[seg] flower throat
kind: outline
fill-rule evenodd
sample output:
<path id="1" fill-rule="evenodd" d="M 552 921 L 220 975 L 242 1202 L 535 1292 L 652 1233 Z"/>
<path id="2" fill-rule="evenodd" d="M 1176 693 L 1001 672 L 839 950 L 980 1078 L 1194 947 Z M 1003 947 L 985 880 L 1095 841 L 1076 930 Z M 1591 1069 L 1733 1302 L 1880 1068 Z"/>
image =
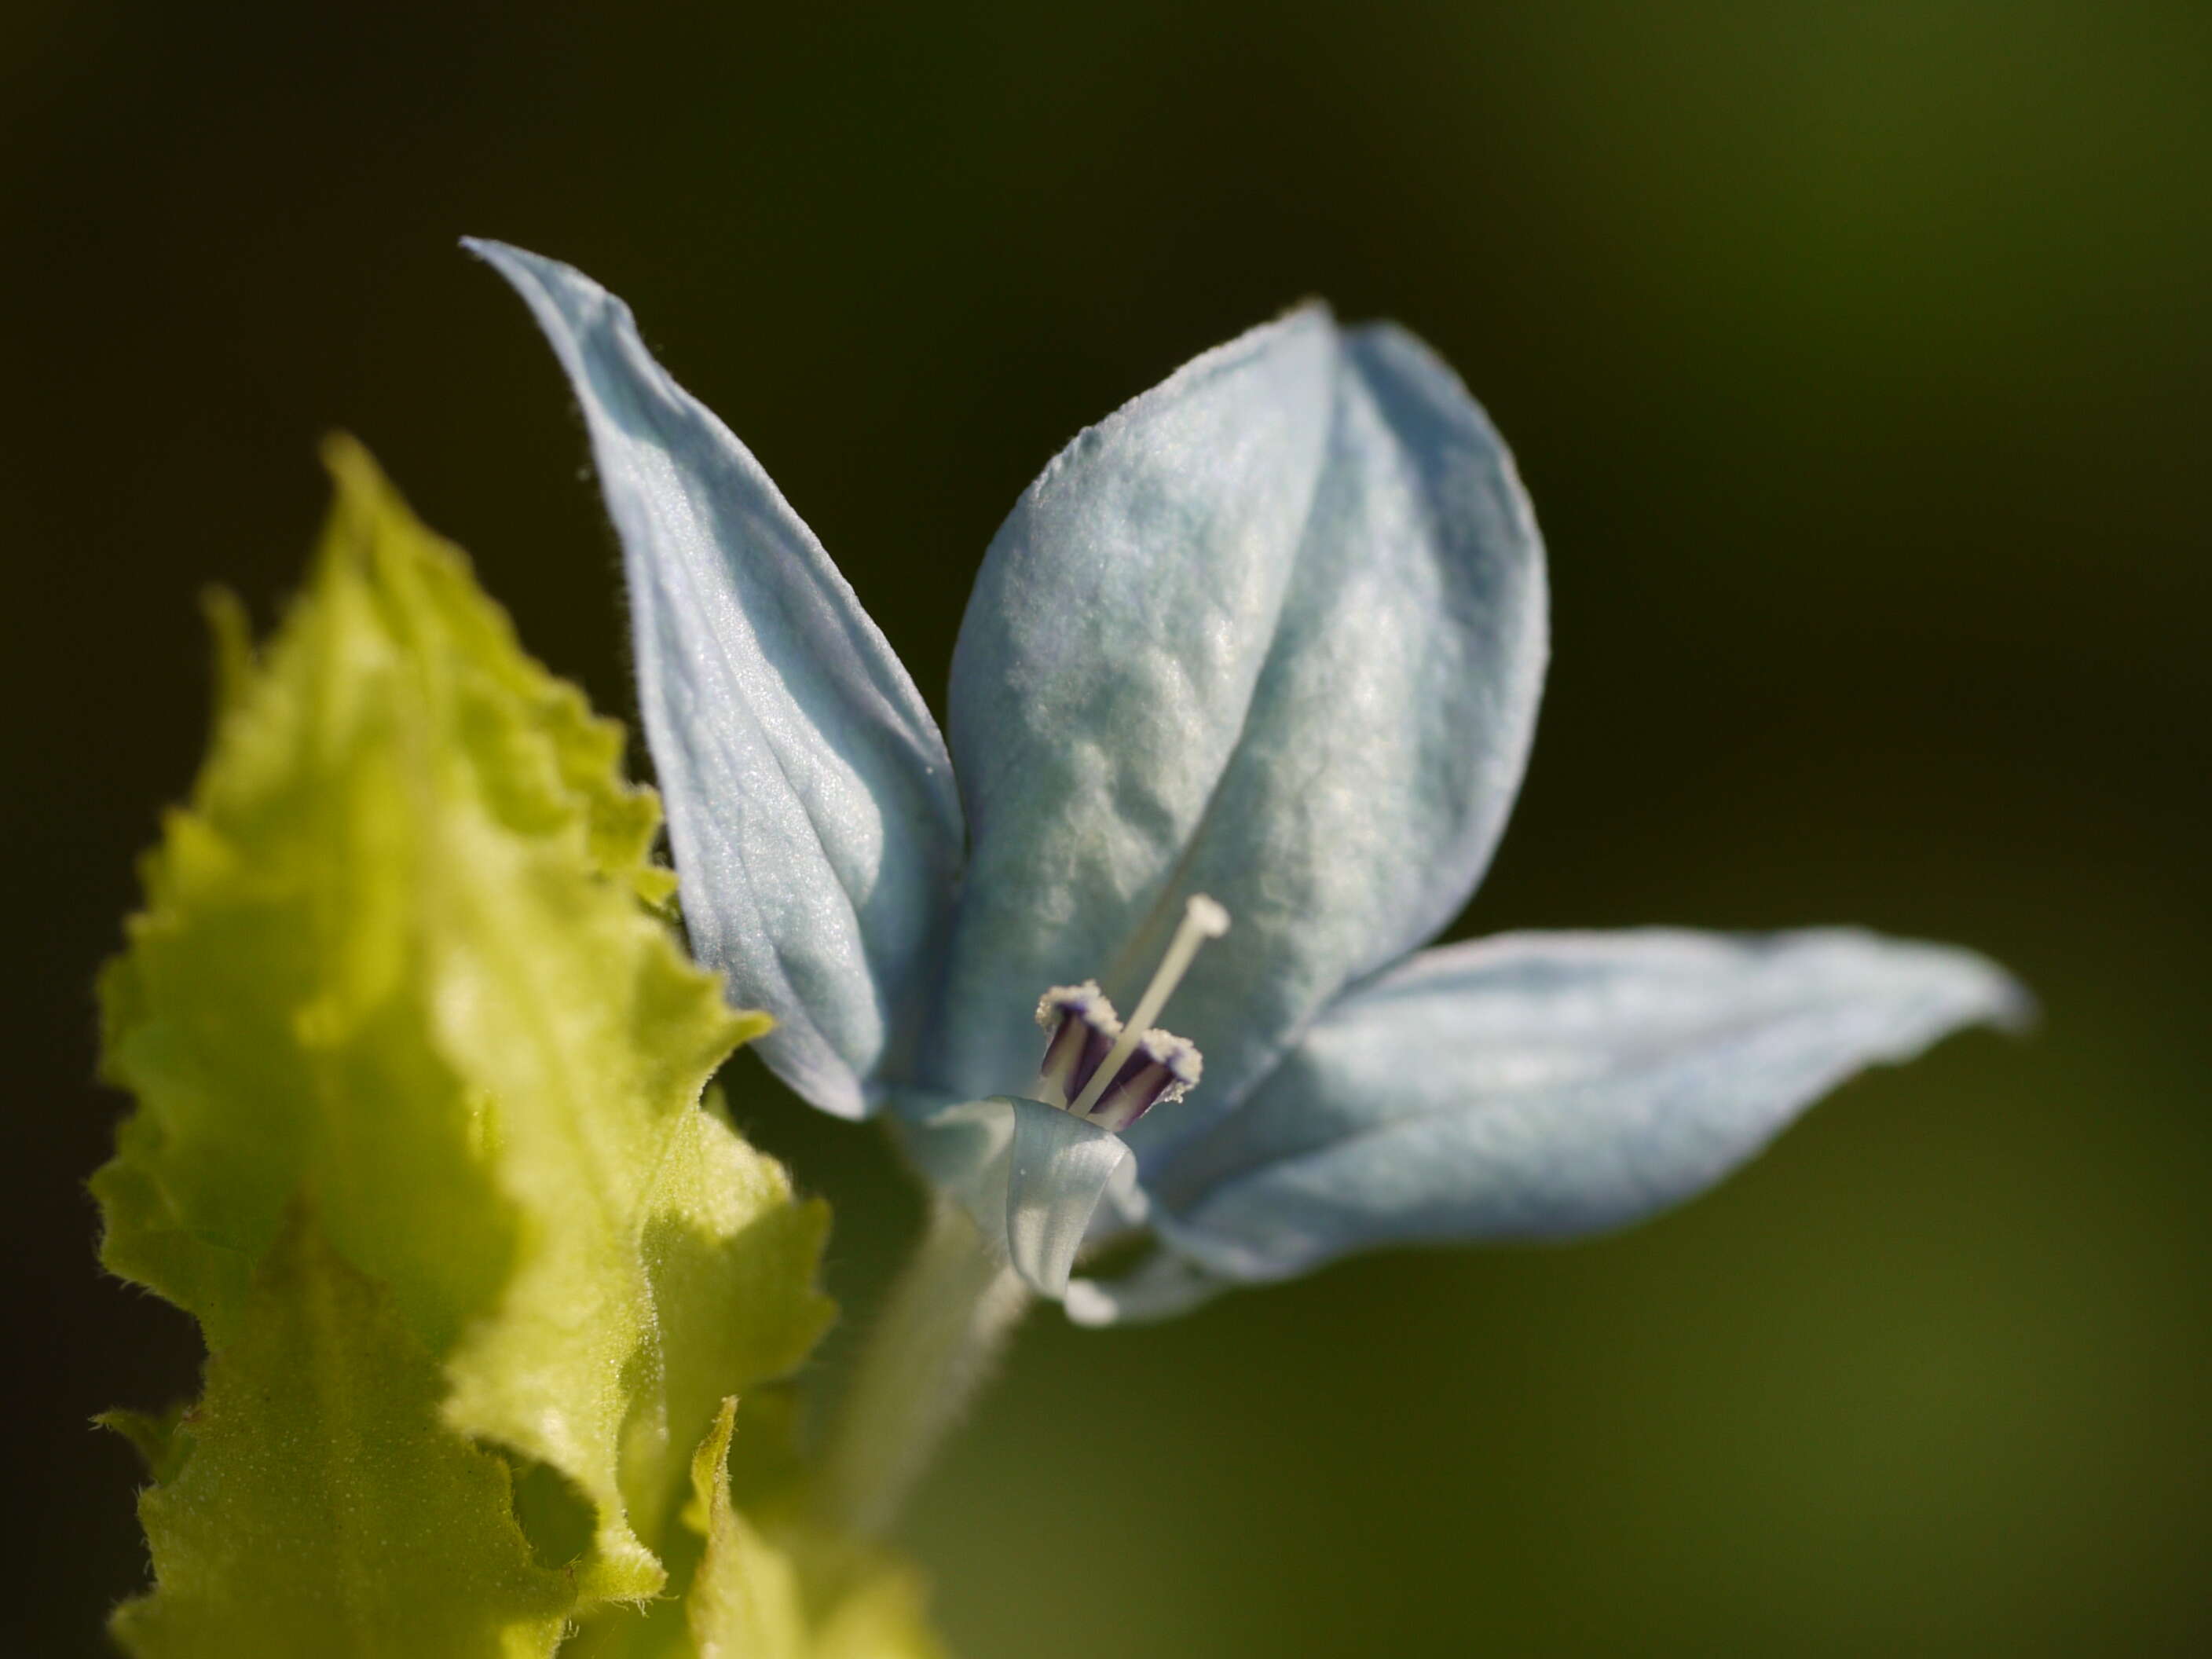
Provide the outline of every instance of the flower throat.
<path id="1" fill-rule="evenodd" d="M 1210 897 L 1196 894 L 1189 898 L 1175 936 L 1126 1025 L 1094 980 L 1046 991 L 1035 1016 L 1048 1036 L 1035 1091 L 1036 1098 L 1115 1132 L 1127 1128 L 1157 1104 L 1179 1099 L 1200 1081 L 1203 1058 L 1194 1043 L 1152 1026 L 1204 942 L 1224 936 L 1230 926 L 1229 912 Z"/>

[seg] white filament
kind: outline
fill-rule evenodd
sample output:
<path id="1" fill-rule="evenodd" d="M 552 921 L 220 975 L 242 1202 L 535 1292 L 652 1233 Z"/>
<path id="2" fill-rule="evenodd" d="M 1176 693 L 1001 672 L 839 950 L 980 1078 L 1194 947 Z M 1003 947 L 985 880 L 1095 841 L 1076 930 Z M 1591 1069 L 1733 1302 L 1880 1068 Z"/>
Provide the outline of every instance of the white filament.
<path id="1" fill-rule="evenodd" d="M 1194 895 L 1187 901 L 1186 913 L 1157 970 L 1108 1054 L 1068 1110 L 1079 1116 L 1089 1114 L 1163 1008 L 1202 945 L 1208 939 L 1221 938 L 1229 929 L 1231 916 L 1220 904 L 1204 895 Z"/>

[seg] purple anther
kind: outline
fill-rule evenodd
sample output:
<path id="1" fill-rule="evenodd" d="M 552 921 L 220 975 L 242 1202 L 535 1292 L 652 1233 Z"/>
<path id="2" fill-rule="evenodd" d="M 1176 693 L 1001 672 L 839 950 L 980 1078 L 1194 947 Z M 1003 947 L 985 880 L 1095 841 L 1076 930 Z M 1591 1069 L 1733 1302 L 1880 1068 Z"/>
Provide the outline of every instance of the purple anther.
<path id="1" fill-rule="evenodd" d="M 1087 1116 L 1092 1121 L 1116 1133 L 1129 1127 L 1153 1106 L 1178 1100 L 1200 1080 L 1202 1066 L 1200 1053 L 1193 1043 L 1156 1028 L 1145 1033 Z"/>
<path id="2" fill-rule="evenodd" d="M 1035 1018 L 1047 1034 L 1047 1047 L 1040 1068 L 1040 1092 L 1050 1103 L 1064 1106 L 1081 1093 L 1111 1049 L 1122 1028 L 1111 1004 L 1094 981 L 1079 985 L 1051 988 L 1041 999 Z"/>

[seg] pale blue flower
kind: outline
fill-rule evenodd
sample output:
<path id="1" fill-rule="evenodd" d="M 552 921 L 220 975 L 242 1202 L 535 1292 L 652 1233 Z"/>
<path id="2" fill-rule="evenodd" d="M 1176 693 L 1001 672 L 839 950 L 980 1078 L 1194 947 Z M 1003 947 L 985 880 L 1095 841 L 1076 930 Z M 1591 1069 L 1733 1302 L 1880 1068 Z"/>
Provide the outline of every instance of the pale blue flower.
<path id="1" fill-rule="evenodd" d="M 623 304 L 571 269 L 503 246 L 472 244 L 528 301 L 574 382 L 626 561 L 641 695 L 695 951 L 779 1024 L 758 1051 L 809 1102 L 849 1118 L 890 1108 L 921 1164 L 986 1218 L 1024 1276 L 1090 1322 L 1176 1311 L 1228 1285 L 1286 1279 L 1357 1249 L 1401 1242 L 1559 1237 L 1627 1224 L 1711 1185 L 1856 1068 L 1907 1058 L 1961 1024 L 2017 1017 L 2025 999 L 2002 971 L 1969 951 L 1837 930 L 1735 938 L 1669 931 L 1517 935 L 1418 951 L 1458 913 L 1486 867 L 1524 770 L 1547 652 L 1543 552 L 1505 447 L 1449 369 L 1395 326 L 1345 328 L 1310 306 L 1201 356 L 1068 446 L 1020 499 L 984 559 L 952 660 L 949 750 L 910 678 L 815 538 L 738 440 L 648 355 Z M 1199 956 L 1173 997 L 1174 1040 L 1133 1018 L 1109 1090 L 1080 1088 L 1180 921 Z M 1079 1246 L 1143 1228 L 1157 1247 L 1129 1276 L 1068 1283 Z"/>

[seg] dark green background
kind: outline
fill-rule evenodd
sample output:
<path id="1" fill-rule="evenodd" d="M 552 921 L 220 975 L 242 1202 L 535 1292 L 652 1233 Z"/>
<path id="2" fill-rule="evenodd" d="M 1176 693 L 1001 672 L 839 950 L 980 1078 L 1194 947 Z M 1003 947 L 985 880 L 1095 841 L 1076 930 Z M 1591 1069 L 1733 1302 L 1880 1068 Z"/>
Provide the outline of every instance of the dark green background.
<path id="1" fill-rule="evenodd" d="M 1919 1066 L 1856 1082 L 1722 1193 L 1628 1237 L 1576 1249 L 1373 1258 L 1155 1330 L 1090 1335 L 1041 1317 L 908 1528 L 969 1659 L 1269 1653 L 2183 1654 L 2212 1645 L 2212 1121 L 2207 1119 L 2208 404 L 2212 404 L 2212 11 L 2199 4 L 1588 5 L 1043 5 L 70 4 L 0 9 L 0 526 L 7 543 L 8 1100 L 10 1510 L 34 1522 L 9 1550 L 0 1647 L 91 1653 L 100 1610 L 141 1578 L 127 1453 L 83 1426 L 94 1409 L 186 1391 L 197 1347 L 180 1316 L 96 1276 L 83 1178 L 120 1107 L 93 1087 L 89 978 L 134 896 L 130 860 L 191 774 L 204 688 L 194 591 L 220 577 L 268 615 L 295 575 L 321 508 L 313 442 L 335 425 L 366 438 L 432 520 L 465 543 L 539 654 L 628 713 L 612 554 L 563 389 L 518 305 L 453 241 L 491 234 L 574 261 L 630 298 L 669 364 L 754 445 L 935 697 L 974 561 L 1016 491 L 1065 438 L 1193 353 L 1310 293 L 1413 325 L 1461 368 L 1517 448 L 1553 554 L 1556 665 L 1524 805 L 1466 927 L 1851 921 L 1981 945 L 2035 985 L 2047 1018 L 2025 1042 L 1966 1036 Z M 870 1135 L 815 1120 L 741 1067 L 740 1114 L 840 1206 L 835 1285 L 861 1304 L 913 1210 Z"/>

